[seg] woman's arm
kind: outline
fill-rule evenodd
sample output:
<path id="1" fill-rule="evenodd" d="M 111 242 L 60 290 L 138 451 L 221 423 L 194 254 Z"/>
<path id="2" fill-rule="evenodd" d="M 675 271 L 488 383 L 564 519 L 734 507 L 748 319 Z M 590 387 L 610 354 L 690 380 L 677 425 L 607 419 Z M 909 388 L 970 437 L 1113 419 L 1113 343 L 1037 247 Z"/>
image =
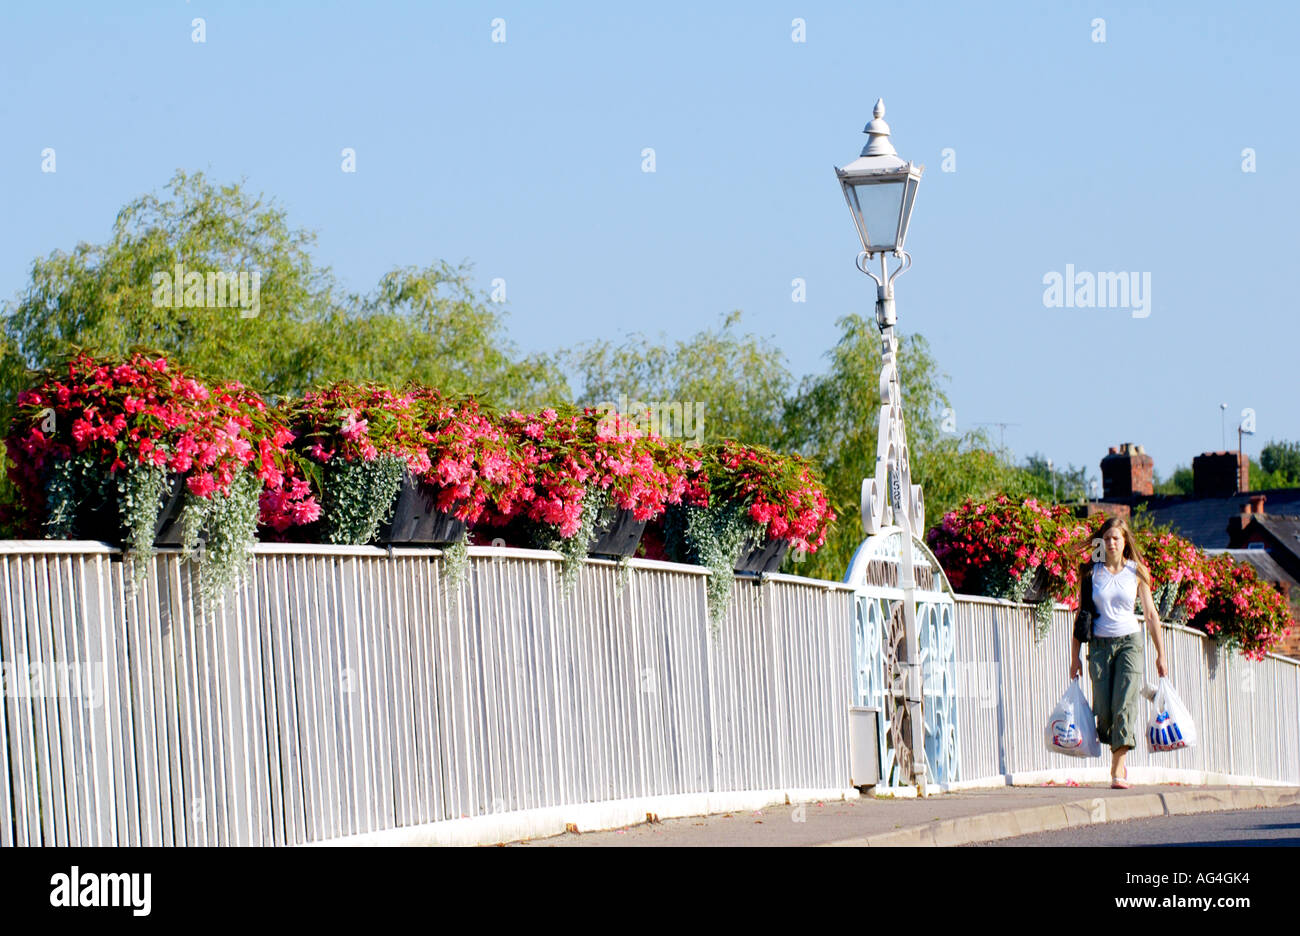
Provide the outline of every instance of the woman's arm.
<path id="1" fill-rule="evenodd" d="M 1138 594 L 1142 604 L 1147 628 L 1157 652 L 1157 659 L 1156 664 L 1158 676 L 1163 677 L 1167 676 L 1167 668 L 1161 627 L 1158 615 L 1148 586 L 1139 578 L 1138 585 Z"/>
<path id="2" fill-rule="evenodd" d="M 1089 567 L 1086 563 L 1080 566 L 1078 575 L 1080 590 L 1078 607 L 1081 612 L 1088 606 L 1086 599 L 1090 596 L 1085 593 L 1091 588 L 1090 576 L 1088 572 Z M 1082 664 L 1080 659 L 1081 641 L 1076 637 L 1072 637 L 1071 646 L 1071 655 L 1070 678 L 1072 680 L 1079 677 L 1082 673 Z"/>

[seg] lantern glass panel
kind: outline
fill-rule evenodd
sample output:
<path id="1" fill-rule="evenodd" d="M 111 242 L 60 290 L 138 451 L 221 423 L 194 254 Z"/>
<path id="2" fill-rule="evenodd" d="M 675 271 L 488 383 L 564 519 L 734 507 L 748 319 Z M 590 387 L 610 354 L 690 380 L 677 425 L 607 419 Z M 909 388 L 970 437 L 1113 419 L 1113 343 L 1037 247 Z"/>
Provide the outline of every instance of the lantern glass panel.
<path id="1" fill-rule="evenodd" d="M 860 183 L 853 185 L 856 204 L 855 214 L 859 221 L 860 233 L 866 249 L 873 251 L 894 250 L 899 236 L 900 216 L 906 188 L 903 179 L 886 182 Z"/>
<path id="2" fill-rule="evenodd" d="M 902 249 L 907 235 L 917 190 L 919 186 L 919 179 L 908 176 L 906 183 L 906 192 L 901 217 L 901 228 L 898 238 L 897 249 Z"/>

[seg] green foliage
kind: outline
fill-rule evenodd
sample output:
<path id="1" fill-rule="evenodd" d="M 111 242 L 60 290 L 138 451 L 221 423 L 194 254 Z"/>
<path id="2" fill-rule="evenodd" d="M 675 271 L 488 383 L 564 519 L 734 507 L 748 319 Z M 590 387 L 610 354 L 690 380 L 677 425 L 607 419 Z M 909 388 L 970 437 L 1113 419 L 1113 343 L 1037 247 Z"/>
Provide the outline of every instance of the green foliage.
<path id="1" fill-rule="evenodd" d="M 834 579 L 841 578 L 864 535 L 860 519 L 861 480 L 875 475 L 882 358 L 880 335 L 874 321 L 853 315 L 839 320 L 843 335 L 829 354 L 829 368 L 824 374 L 805 379 L 784 410 L 782 446 L 808 456 L 821 472 L 834 510 L 841 518 L 828 537 L 825 546 L 796 566 L 799 574 Z M 976 429 L 959 435 L 943 432 L 943 410 L 951 405 L 942 387 L 945 378 L 922 335 L 902 335 L 899 340 L 900 379 L 904 394 L 903 405 L 912 460 L 912 482 L 924 485 L 927 518 L 937 518 L 969 496 L 983 498 L 1007 487 L 1012 471 L 994 452 L 985 432 Z"/>
<path id="2" fill-rule="evenodd" d="M 706 598 L 711 625 L 716 633 L 730 603 L 735 575 L 735 566 L 745 546 L 761 543 L 765 537 L 764 528 L 749 517 L 742 505 L 716 499 L 708 508 L 687 505 L 670 507 L 665 516 L 666 539 L 671 549 L 675 543 L 684 546 L 685 553 L 669 556 L 676 561 L 696 563 L 707 567 L 711 573 L 706 584 Z"/>
<path id="3" fill-rule="evenodd" d="M 451 594 L 457 595 L 466 578 L 469 564 L 468 543 L 468 527 L 460 537 L 444 549 L 443 554 L 445 565 L 445 579 Z"/>
<path id="4" fill-rule="evenodd" d="M 82 455 L 53 463 L 45 488 L 47 518 L 44 522 L 44 535 L 52 539 L 70 539 L 76 535 L 76 523 L 79 512 L 91 503 L 102 502 L 111 495 L 102 471 L 90 456 Z"/>
<path id="5" fill-rule="evenodd" d="M 1249 486 L 1252 491 L 1262 491 L 1300 486 L 1300 442 L 1277 442 L 1271 441 L 1262 449 L 1259 462 L 1249 459 Z"/>
<path id="6" fill-rule="evenodd" d="M 212 186 L 199 174 L 180 173 L 170 181 L 168 199 L 146 194 L 127 205 L 116 217 L 109 242 L 99 245 L 81 243 L 70 253 L 57 250 L 33 263 L 30 283 L 17 302 L 5 305 L 5 339 L 24 366 L 45 367 L 76 346 L 120 354 L 143 342 L 216 378 L 231 378 L 279 392 L 288 391 L 314 358 L 315 322 L 330 308 L 332 286 L 325 272 L 314 269 L 307 251 L 315 235 L 288 229 L 282 210 L 234 185 Z M 261 273 L 257 316 L 243 316 L 238 308 L 176 308 L 155 304 L 155 274 L 172 274 L 179 262 L 190 272 L 244 271 Z"/>
<path id="7" fill-rule="evenodd" d="M 588 405 L 626 400 L 630 409 L 637 401 L 645 404 L 675 402 L 703 405 L 703 434 L 700 443 L 730 437 L 754 444 L 773 445 L 780 439 L 784 404 L 792 383 L 783 352 L 768 340 L 736 332 L 742 313 L 734 311 L 723 318 L 720 328 L 706 329 L 673 344 L 656 343 L 638 333 L 621 345 L 599 340 L 581 346 L 566 356 L 582 388 L 577 396 L 579 402 Z"/>
<path id="8" fill-rule="evenodd" d="M 227 491 L 215 491 L 205 499 L 186 493 L 182 510 L 182 557 L 193 560 L 197 551 L 199 562 L 199 592 L 201 601 L 209 616 L 227 589 L 238 584 L 248 567 L 256 540 L 261 482 L 252 472 L 244 471 L 236 475 Z M 200 530 L 206 538 L 200 549 L 198 541 Z"/>
<path id="9" fill-rule="evenodd" d="M 568 387 L 556 363 L 546 355 L 517 356 L 498 308 L 476 296 L 469 279 L 470 268 L 440 262 L 427 266 L 396 269 L 383 276 L 376 290 L 366 297 L 353 297 L 345 308 L 331 308 L 318 337 L 314 382 L 382 380 L 391 387 L 413 381 L 437 388 L 448 395 L 473 392 L 483 403 L 524 408 L 541 404 L 554 405 L 569 398 Z"/>
<path id="10" fill-rule="evenodd" d="M 966 448 L 962 449 L 959 440 L 952 438 L 942 438 L 931 446 L 913 454 L 917 467 L 914 471 L 914 482 L 923 484 L 926 507 L 926 523 L 931 526 L 968 497 L 986 499 L 997 493 L 1006 493 L 1021 500 L 1032 495 L 1019 472 L 994 451 L 984 430 L 973 430 L 967 434 Z M 925 531 L 917 531 L 917 535 L 924 535 Z"/>
<path id="11" fill-rule="evenodd" d="M 1261 451 L 1260 464 L 1264 472 L 1278 475 L 1283 484 L 1278 486 L 1291 486 L 1300 485 L 1300 442 L 1280 442 L 1270 441 Z M 1252 482 L 1255 476 L 1252 468 Z"/>
<path id="12" fill-rule="evenodd" d="M 412 378 L 453 391 L 472 389 L 493 400 L 519 406 L 567 398 L 567 387 L 557 366 L 547 356 L 516 357 L 499 309 L 473 293 L 468 268 L 440 263 L 391 271 L 368 297 L 342 296 L 328 269 L 315 266 L 310 253 L 316 235 L 289 226 L 283 209 L 235 184 L 214 186 L 200 173 L 176 173 L 162 198 L 152 193 L 136 199 L 120 211 L 106 244 L 79 243 L 71 252 L 57 250 L 33 263 L 30 282 L 16 300 L 4 303 L 0 356 L 0 418 L 7 424 L 16 393 L 28 380 L 27 370 L 50 366 L 73 347 L 118 354 L 143 343 L 215 379 L 236 379 L 273 396 L 300 394 L 316 384 L 340 379 L 381 378 L 394 386 Z M 241 271 L 260 273 L 256 315 L 245 309 L 159 306 L 156 275 L 173 274 L 179 262 L 190 272 L 206 273 Z"/>
<path id="13" fill-rule="evenodd" d="M 1157 479 L 1153 485 L 1153 490 L 1155 494 L 1172 495 L 1190 494 L 1194 493 L 1194 478 L 1192 470 L 1188 467 L 1180 465 L 1176 467 L 1168 479 L 1162 480 Z"/>
<path id="14" fill-rule="evenodd" d="M 154 553 L 154 540 L 159 516 L 168 488 L 168 473 L 166 467 L 149 464 L 136 463 L 117 473 L 120 515 L 127 534 L 127 550 L 132 562 L 132 582 L 137 590 L 148 574 L 148 564 Z"/>
<path id="15" fill-rule="evenodd" d="M 1028 456 L 1024 465 L 1016 469 L 1024 494 L 1049 503 L 1083 502 L 1087 496 L 1087 467 L 1076 468 L 1072 465 L 1048 469 L 1047 459 L 1038 452 Z"/>
<path id="16" fill-rule="evenodd" d="M 325 539 L 332 544 L 365 545 L 377 538 L 380 526 L 391 518 L 397 493 L 406 469 L 404 458 L 391 455 L 382 455 L 368 461 L 338 461 L 324 467 L 322 489 L 322 515 L 326 521 Z"/>

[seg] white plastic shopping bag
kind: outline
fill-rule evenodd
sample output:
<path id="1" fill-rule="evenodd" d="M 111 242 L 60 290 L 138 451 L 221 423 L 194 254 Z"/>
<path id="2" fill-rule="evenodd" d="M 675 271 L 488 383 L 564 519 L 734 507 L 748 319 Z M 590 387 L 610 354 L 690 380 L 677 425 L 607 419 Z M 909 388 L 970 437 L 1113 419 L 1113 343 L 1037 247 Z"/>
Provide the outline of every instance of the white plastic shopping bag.
<path id="1" fill-rule="evenodd" d="M 1154 711 L 1148 723 L 1147 734 L 1152 752 L 1162 752 L 1195 747 L 1197 738 L 1195 726 L 1187 709 L 1167 678 L 1161 677 L 1154 699 Z"/>
<path id="2" fill-rule="evenodd" d="M 1101 748 L 1096 729 L 1094 715 L 1076 677 L 1071 683 L 1055 707 L 1046 727 L 1046 740 L 1048 748 L 1055 752 L 1076 757 L 1093 757 L 1101 755 Z"/>

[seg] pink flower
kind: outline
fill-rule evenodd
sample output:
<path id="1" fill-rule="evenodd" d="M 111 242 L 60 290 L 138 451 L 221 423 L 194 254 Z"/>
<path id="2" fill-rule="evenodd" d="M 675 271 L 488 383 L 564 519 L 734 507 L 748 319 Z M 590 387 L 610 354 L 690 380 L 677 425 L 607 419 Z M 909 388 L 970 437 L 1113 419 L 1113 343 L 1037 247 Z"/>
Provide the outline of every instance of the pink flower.
<path id="1" fill-rule="evenodd" d="M 215 491 L 217 486 L 215 481 L 211 474 L 204 472 L 190 477 L 187 481 L 187 486 L 190 492 L 196 496 L 202 498 L 207 498 Z"/>
<path id="2" fill-rule="evenodd" d="M 366 434 L 368 425 L 368 420 L 357 420 L 355 412 L 349 412 L 343 421 L 340 433 L 344 439 L 351 441 L 356 439 Z"/>

